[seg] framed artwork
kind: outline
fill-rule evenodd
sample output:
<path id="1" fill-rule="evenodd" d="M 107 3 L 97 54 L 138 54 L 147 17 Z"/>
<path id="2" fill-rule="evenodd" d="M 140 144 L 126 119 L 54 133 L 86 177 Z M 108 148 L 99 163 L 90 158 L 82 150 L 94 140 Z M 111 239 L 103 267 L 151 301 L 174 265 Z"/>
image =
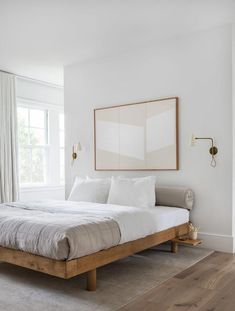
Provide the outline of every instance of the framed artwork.
<path id="1" fill-rule="evenodd" d="M 94 109 L 94 134 L 95 170 L 178 170 L 178 97 L 167 98 L 117 106 L 102 108 Z"/>

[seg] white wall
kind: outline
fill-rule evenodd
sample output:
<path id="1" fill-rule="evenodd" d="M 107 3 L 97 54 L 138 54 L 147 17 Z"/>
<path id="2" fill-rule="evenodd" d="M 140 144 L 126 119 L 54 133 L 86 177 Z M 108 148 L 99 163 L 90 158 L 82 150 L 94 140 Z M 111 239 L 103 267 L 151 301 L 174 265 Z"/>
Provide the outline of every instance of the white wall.
<path id="1" fill-rule="evenodd" d="M 50 104 L 54 106 L 63 106 L 64 104 L 64 92 L 63 87 L 61 87 L 51 84 L 44 82 L 39 81 L 25 78 L 17 77 L 17 98 L 19 99 L 26 100 L 30 100 L 34 101 L 38 103 Z"/>
<path id="2" fill-rule="evenodd" d="M 40 105 L 45 105 L 57 111 L 63 110 L 64 100 L 64 92 L 63 88 L 50 84 L 30 79 L 25 78 L 17 77 L 16 82 L 16 94 L 18 102 L 33 105 L 40 108 Z M 34 200 L 59 199 L 64 199 L 64 186 L 46 186 L 44 187 L 40 187 L 20 188 L 20 200 L 25 201 Z"/>
<path id="3" fill-rule="evenodd" d="M 191 187 L 195 191 L 196 197 L 195 207 L 191 216 L 193 221 L 200 226 L 201 235 L 204 239 L 204 245 L 220 250 L 233 251 L 232 224 L 232 59 L 232 33 L 231 26 L 224 26 L 218 28 L 178 38 L 159 44 L 132 51 L 128 53 L 88 63 L 72 65 L 65 67 L 65 97 L 66 155 L 66 190 L 68 194 L 75 175 L 84 176 L 88 174 L 95 176 L 107 176 L 120 174 L 128 176 L 139 176 L 150 174 L 146 172 L 94 172 L 93 136 L 93 109 L 98 107 L 109 106 L 165 97 L 179 96 L 179 141 L 180 171 L 167 171 L 151 172 L 157 176 L 158 185 L 182 185 Z M 216 168 L 210 167 L 209 142 L 198 142 L 196 148 L 189 147 L 189 139 L 192 133 L 199 136 L 213 136 L 219 149 Z M 75 165 L 71 168 L 71 146 L 80 140 L 84 149 Z"/>
<path id="4" fill-rule="evenodd" d="M 235 156 L 234 158 L 235 152 L 235 121 L 234 123 L 235 117 L 235 22 L 232 26 L 232 89 L 233 115 L 233 213 L 232 217 L 233 221 L 233 236 L 235 237 Z M 235 252 L 235 239 L 234 240 L 234 246 L 233 248 Z"/>

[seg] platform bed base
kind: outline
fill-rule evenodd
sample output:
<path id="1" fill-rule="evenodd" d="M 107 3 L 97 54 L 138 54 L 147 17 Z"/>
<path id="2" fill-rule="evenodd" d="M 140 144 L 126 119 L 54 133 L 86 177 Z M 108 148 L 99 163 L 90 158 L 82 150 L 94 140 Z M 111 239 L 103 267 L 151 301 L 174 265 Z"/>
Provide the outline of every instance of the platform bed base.
<path id="1" fill-rule="evenodd" d="M 113 247 L 109 249 L 100 251 L 96 253 L 68 261 L 60 261 L 20 251 L 2 247 L 0 247 L 0 261 L 13 264 L 36 271 L 42 272 L 51 275 L 65 279 L 69 279 L 83 273 L 87 272 L 87 290 L 92 291 L 96 291 L 96 268 L 100 267 L 120 259 L 127 257 L 136 253 L 168 241 L 170 241 L 176 237 L 188 233 L 188 224 L 184 224 L 179 226 L 173 227 L 163 231 L 150 235 L 146 237 Z M 173 242 L 171 250 L 173 252 L 177 252 L 177 245 Z"/>

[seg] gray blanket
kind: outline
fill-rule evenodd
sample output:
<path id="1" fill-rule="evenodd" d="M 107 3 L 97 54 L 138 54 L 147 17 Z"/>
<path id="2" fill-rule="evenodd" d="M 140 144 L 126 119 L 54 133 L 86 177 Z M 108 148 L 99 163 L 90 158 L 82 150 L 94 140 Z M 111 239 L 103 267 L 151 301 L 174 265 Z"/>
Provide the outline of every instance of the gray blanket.
<path id="1" fill-rule="evenodd" d="M 120 240 L 120 232 L 119 227 L 116 221 L 106 215 L 99 212 L 99 207 L 90 210 L 86 204 L 82 205 L 75 202 L 59 201 L 45 201 L 43 202 L 28 202 L 0 204 L 0 246 L 15 249 L 59 260 L 69 260 L 87 255 L 119 244 Z"/>

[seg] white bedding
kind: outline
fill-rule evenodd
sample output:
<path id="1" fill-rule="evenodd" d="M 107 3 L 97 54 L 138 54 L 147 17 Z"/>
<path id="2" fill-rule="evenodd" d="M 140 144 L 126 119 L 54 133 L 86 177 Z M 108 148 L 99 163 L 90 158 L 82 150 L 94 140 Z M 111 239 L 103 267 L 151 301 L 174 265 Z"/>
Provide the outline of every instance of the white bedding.
<path id="1" fill-rule="evenodd" d="M 171 227 L 177 226 L 188 222 L 189 220 L 189 211 L 185 209 L 176 207 L 160 206 L 155 207 L 152 212 L 155 222 L 155 232 L 159 232 L 167 229 Z"/>
<path id="2" fill-rule="evenodd" d="M 121 239 L 119 243 L 120 244 L 137 239 L 145 237 L 148 235 L 156 233 L 167 229 L 171 227 L 177 226 L 189 222 L 189 211 L 185 209 L 175 207 L 159 206 L 149 209 L 143 208 L 143 209 L 131 207 L 106 204 L 105 209 L 112 213 L 112 218 L 118 223 L 121 233 Z"/>
<path id="3" fill-rule="evenodd" d="M 174 226 L 180 225 L 189 221 L 189 211 L 185 209 L 175 207 L 159 206 L 152 208 L 139 208 L 127 206 L 114 205 L 110 204 L 100 204 L 84 202 L 76 203 L 80 205 L 82 210 L 84 208 L 87 213 L 96 214 L 104 216 L 112 219 L 118 223 L 120 230 L 121 234 L 121 238 L 119 244 L 122 244 L 134 240 L 145 237 L 148 235 L 156 233 Z"/>
<path id="4" fill-rule="evenodd" d="M 189 211 L 185 209 L 175 207 L 159 206 L 152 208 L 140 208 L 110 204 L 104 204 L 85 202 L 63 201 L 47 201 L 43 202 L 32 202 L 27 204 L 31 210 L 43 210 L 47 211 L 50 207 L 50 211 L 60 215 L 60 213 L 77 216 L 95 217 L 97 219 L 111 219 L 117 222 L 120 228 L 121 238 L 119 244 L 121 244 L 144 237 L 151 234 L 185 223 L 189 221 Z M 20 202 L 16 205 L 21 205 Z"/>
<path id="5" fill-rule="evenodd" d="M 107 204 L 90 203 L 86 202 L 60 201 L 36 201 L 32 202 L 20 202 L 0 204 L 0 246 L 18 249 L 43 256 L 60 260 L 77 258 L 83 256 L 127 242 L 138 239 L 157 232 L 188 222 L 189 218 L 189 212 L 185 209 L 161 206 L 150 208 L 140 208 Z"/>
<path id="6" fill-rule="evenodd" d="M 119 244 L 121 244 L 144 237 L 151 234 L 185 223 L 189 221 L 189 211 L 185 209 L 175 207 L 159 206 L 152 208 L 138 208 L 134 207 L 109 204 L 103 204 L 84 202 L 67 202 L 66 207 L 69 212 L 78 213 L 85 213 L 90 215 L 103 217 L 112 219 L 118 223 L 120 229 L 121 237 Z M 58 205 L 54 208 L 58 209 Z"/>

